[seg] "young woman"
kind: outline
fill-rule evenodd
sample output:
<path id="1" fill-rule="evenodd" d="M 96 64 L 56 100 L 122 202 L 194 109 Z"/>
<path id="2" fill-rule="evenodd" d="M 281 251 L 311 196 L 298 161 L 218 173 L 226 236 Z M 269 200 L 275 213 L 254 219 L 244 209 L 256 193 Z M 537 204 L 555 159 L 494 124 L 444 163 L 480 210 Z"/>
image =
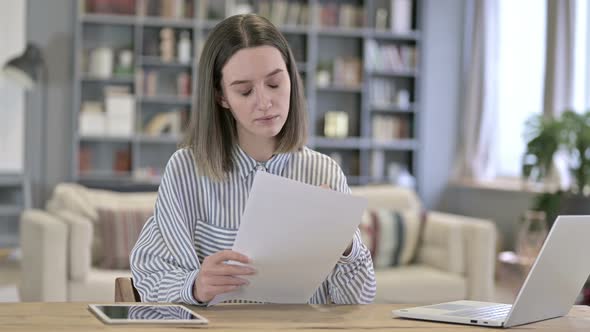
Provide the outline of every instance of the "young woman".
<path id="1" fill-rule="evenodd" d="M 199 64 L 197 101 L 197 111 L 193 112 L 183 147 L 174 154 L 169 161 L 160 185 L 154 215 L 147 222 L 131 254 L 131 268 L 135 285 L 143 301 L 156 302 L 180 302 L 192 304 L 205 304 L 219 294 L 234 291 L 248 282 L 242 277 L 256 272 L 248 266 L 249 258 L 230 250 L 238 230 L 240 220 L 256 170 L 260 170 L 310 184 L 348 193 L 349 189 L 344 175 L 338 165 L 328 157 L 305 147 L 306 131 L 305 101 L 301 82 L 292 53 L 285 39 L 267 19 L 253 14 L 230 16 L 215 27 L 206 41 Z M 309 300 L 310 303 L 333 303 L 344 304 L 369 303 L 373 300 L 376 288 L 372 260 L 357 231 L 350 244 L 331 273 Z M 246 266 L 226 265 L 227 259 L 242 262 Z"/>

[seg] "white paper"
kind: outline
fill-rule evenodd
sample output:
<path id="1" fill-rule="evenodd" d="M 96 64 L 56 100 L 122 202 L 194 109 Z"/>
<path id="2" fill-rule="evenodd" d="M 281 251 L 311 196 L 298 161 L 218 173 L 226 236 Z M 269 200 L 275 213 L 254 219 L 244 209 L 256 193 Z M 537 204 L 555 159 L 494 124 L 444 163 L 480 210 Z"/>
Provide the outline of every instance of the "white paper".
<path id="1" fill-rule="evenodd" d="M 252 301 L 276 303 L 307 303 L 317 289 L 330 273 L 351 241 L 360 222 L 367 203 L 366 199 L 306 184 L 264 172 L 257 172 L 254 180 L 235 241 L 232 249 L 249 257 L 254 262 L 250 265 L 257 270 L 256 275 L 242 277 L 250 281 L 249 285 L 243 286 L 237 291 L 216 296 L 208 305 L 213 305 L 227 300 L 238 299 Z"/>

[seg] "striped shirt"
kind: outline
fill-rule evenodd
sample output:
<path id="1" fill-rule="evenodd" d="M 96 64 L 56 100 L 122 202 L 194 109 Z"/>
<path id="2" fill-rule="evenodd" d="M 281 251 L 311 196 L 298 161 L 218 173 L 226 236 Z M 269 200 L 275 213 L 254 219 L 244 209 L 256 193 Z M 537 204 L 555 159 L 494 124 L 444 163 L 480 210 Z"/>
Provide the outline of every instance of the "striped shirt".
<path id="1" fill-rule="evenodd" d="M 327 184 L 334 190 L 350 194 L 346 178 L 338 165 L 331 158 L 307 148 L 293 153 L 276 154 L 265 163 L 260 163 L 251 158 L 237 145 L 233 153 L 234 167 L 225 180 L 216 182 L 201 174 L 195 165 L 192 152 L 188 149 L 181 149 L 175 152 L 167 164 L 159 189 L 154 214 L 146 223 L 131 254 L 130 260 L 134 283 L 144 302 L 178 302 L 199 305 L 193 294 L 193 284 L 199 274 L 200 264 L 204 258 L 222 250 L 231 249 L 239 227 L 241 218 L 256 171 L 261 170 L 315 186 Z M 319 304 L 331 303 L 342 304 L 371 303 L 375 295 L 376 287 L 373 265 L 369 251 L 362 242 L 358 228 L 353 237 L 351 253 L 347 256 L 342 256 L 332 271 L 310 299 L 308 303 Z"/>

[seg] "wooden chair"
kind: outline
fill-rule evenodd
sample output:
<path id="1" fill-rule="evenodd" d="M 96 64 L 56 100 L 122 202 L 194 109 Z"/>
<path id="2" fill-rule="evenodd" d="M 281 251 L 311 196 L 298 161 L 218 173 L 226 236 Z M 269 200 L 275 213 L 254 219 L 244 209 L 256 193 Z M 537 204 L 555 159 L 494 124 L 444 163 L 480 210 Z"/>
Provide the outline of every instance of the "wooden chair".
<path id="1" fill-rule="evenodd" d="M 120 277 L 115 279 L 115 302 L 142 302 L 139 294 L 135 287 L 134 287 L 132 278 L 124 277 Z"/>

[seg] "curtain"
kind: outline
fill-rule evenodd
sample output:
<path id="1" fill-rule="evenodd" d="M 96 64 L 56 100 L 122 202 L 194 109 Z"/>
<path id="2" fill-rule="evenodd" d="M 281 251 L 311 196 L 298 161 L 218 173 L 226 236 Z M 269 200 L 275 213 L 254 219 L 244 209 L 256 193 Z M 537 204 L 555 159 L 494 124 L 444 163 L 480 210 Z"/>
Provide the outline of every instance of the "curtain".
<path id="1" fill-rule="evenodd" d="M 573 87 L 574 81 L 575 47 L 575 37 L 576 17 L 575 12 L 576 0 L 547 0 L 546 56 L 544 90 L 544 98 L 543 103 L 544 107 L 543 114 L 548 117 L 557 117 L 567 109 L 573 107 L 574 91 Z"/>
<path id="2" fill-rule="evenodd" d="M 464 54 L 466 66 L 463 73 L 464 94 L 462 98 L 462 119 L 457 162 L 455 173 L 455 178 L 482 179 L 491 178 L 496 174 L 493 174 L 493 141 L 497 120 L 496 94 L 497 78 L 498 44 L 498 1 L 494 0 L 467 1 L 466 34 Z"/>
<path id="3" fill-rule="evenodd" d="M 558 117 L 566 110 L 572 108 L 574 103 L 574 84 L 576 28 L 576 0 L 547 0 L 546 54 L 543 105 L 543 116 L 548 117 Z M 569 155 L 559 150 L 553 158 L 553 166 L 544 182 L 547 188 L 558 188 L 567 189 L 571 187 L 573 180 L 569 170 Z"/>

